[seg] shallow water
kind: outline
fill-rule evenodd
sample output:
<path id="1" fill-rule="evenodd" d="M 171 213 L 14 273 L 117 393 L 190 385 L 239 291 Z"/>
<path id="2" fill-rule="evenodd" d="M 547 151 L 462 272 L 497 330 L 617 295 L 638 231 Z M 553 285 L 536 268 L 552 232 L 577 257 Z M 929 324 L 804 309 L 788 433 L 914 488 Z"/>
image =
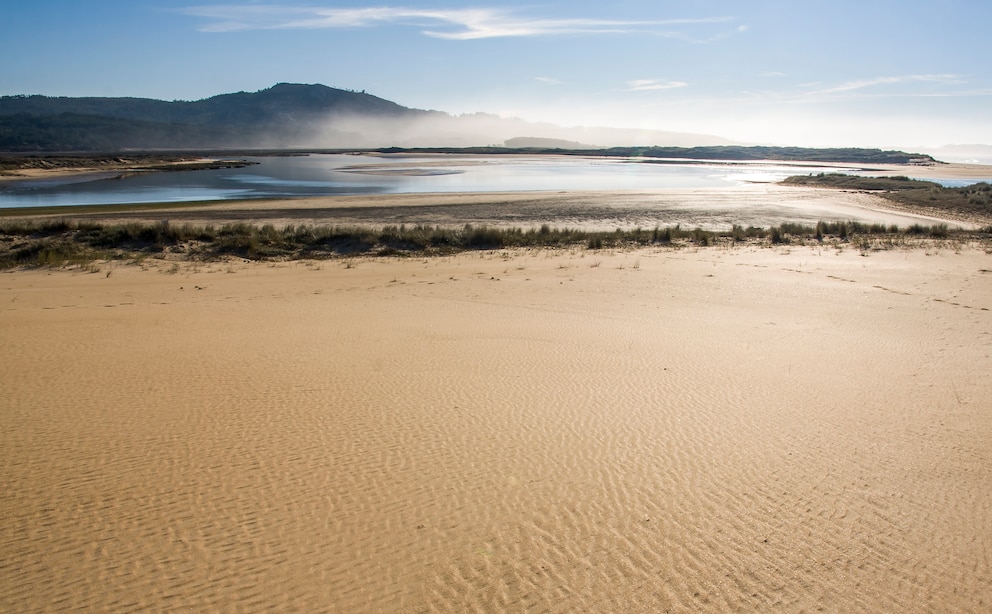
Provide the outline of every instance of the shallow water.
<path id="1" fill-rule="evenodd" d="M 312 155 L 306 156 L 249 158 L 259 164 L 243 168 L 166 173 L 133 173 L 117 178 L 97 177 L 90 181 L 74 179 L 17 182 L 0 189 L 0 208 L 201 201 L 326 196 L 348 194 L 401 193 L 504 192 L 544 190 L 629 190 L 719 188 L 750 182 L 778 181 L 797 172 L 828 172 L 841 170 L 828 167 L 792 167 L 770 163 L 712 164 L 653 164 L 621 159 L 563 157 L 399 156 Z"/>

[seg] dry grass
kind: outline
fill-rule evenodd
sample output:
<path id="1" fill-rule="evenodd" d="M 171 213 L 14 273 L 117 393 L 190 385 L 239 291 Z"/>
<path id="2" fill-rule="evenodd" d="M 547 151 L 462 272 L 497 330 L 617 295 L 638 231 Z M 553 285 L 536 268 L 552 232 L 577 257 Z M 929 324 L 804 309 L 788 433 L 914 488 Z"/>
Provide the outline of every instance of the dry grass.
<path id="1" fill-rule="evenodd" d="M 291 225 L 281 227 L 240 223 L 217 226 L 171 225 L 167 222 L 151 223 L 104 224 L 58 220 L 38 221 L 0 221 L 0 268 L 24 266 L 58 267 L 102 260 L 130 260 L 152 255 L 179 260 L 209 260 L 232 256 L 255 260 L 321 259 L 361 255 L 370 256 L 444 255 L 469 250 L 490 250 L 512 248 L 559 248 L 583 246 L 591 250 L 612 249 L 652 245 L 679 247 L 692 246 L 731 245 L 742 242 L 777 245 L 815 243 L 851 244 L 863 249 L 886 249 L 926 240 L 984 241 L 992 244 L 992 227 L 977 231 L 950 230 L 945 224 L 930 226 L 915 224 L 906 228 L 856 222 L 818 222 L 815 227 L 790 223 L 768 228 L 735 226 L 726 232 L 676 226 L 644 230 L 588 231 L 544 225 L 537 229 L 507 229 L 467 226 L 456 228 L 429 225 L 370 227 Z"/>

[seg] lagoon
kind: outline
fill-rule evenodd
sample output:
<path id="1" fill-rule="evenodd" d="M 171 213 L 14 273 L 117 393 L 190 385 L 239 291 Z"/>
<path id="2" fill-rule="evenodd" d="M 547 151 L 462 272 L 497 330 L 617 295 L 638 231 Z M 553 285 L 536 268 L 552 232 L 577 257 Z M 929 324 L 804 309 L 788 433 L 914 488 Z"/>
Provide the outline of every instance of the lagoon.
<path id="1" fill-rule="evenodd" d="M 755 163 L 694 163 L 607 158 L 554 156 L 384 155 L 315 154 L 302 156 L 247 157 L 257 164 L 241 168 L 172 172 L 129 172 L 123 175 L 98 174 L 69 179 L 21 181 L 0 187 L 0 208 L 243 200 L 369 194 L 466 193 L 578 190 L 640 190 L 718 188 L 757 182 L 775 182 L 794 174 L 825 172 L 851 172 L 850 168 L 800 166 L 769 162 Z"/>

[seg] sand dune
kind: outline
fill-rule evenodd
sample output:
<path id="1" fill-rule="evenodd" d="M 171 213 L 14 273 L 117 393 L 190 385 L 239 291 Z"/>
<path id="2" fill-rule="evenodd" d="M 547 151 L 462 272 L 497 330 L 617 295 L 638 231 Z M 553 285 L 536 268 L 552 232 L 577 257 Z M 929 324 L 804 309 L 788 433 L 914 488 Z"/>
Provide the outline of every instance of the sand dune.
<path id="1" fill-rule="evenodd" d="M 330 262 L 106 265 L 99 271 L 20 271 L 0 274 L 2 513 L 0 611 L 110 610 L 491 611 L 695 611 L 978 612 L 992 608 L 992 379 L 992 256 L 977 250 L 923 249 L 861 254 L 854 250 L 745 248 L 738 249 L 468 253 L 451 258 Z"/>

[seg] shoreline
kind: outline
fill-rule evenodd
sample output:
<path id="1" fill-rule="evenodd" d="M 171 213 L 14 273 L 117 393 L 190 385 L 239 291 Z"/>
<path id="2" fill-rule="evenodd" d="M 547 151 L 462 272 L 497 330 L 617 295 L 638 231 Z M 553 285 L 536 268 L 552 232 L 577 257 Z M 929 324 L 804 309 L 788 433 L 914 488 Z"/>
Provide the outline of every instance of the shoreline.
<path id="1" fill-rule="evenodd" d="M 57 180 L 75 180 L 84 181 L 125 177 L 130 173 L 147 172 L 178 172 L 243 167 L 252 163 L 234 159 L 242 156 L 220 157 L 207 157 L 184 154 L 171 155 L 69 156 L 34 157 L 9 155 L 0 157 L 0 187 L 23 183 L 32 183 Z"/>
<path id="2" fill-rule="evenodd" d="M 237 200 L 156 204 L 79 206 L 41 209 L 26 208 L 0 210 L 0 219 L 62 218 L 75 221 L 98 221 L 104 223 L 155 222 L 167 219 L 175 223 L 208 224 L 246 222 L 284 226 L 292 224 L 319 224 L 367 226 L 426 224 L 457 228 L 466 225 L 535 228 L 545 224 L 589 230 L 648 228 L 667 226 L 702 227 L 707 230 L 729 229 L 732 225 L 769 227 L 785 223 L 816 224 L 819 220 L 855 221 L 901 225 L 945 223 L 972 230 L 992 223 L 992 218 L 960 218 L 950 213 L 896 205 L 875 193 L 771 184 L 749 184 L 730 188 L 592 191 L 588 190 L 350 195 L 294 198 Z"/>
<path id="3" fill-rule="evenodd" d="M 438 165 L 443 164 L 442 160 L 453 158 L 483 158 L 495 155 L 502 157 L 573 157 L 575 155 L 549 152 L 487 154 L 483 153 L 452 153 L 380 152 L 337 150 L 307 152 L 302 150 L 278 151 L 255 151 L 233 150 L 229 153 L 205 152 L 90 154 L 30 154 L 0 153 L 0 186 L 19 181 L 33 181 L 46 179 L 83 177 L 103 172 L 126 172 L 130 170 L 170 170 L 169 167 L 185 167 L 171 170 L 197 170 L 201 168 L 224 168 L 224 166 L 209 166 L 238 158 L 264 156 L 302 156 L 330 152 L 382 158 L 427 157 L 439 157 Z M 982 181 L 992 179 L 992 165 L 940 162 L 933 164 L 884 164 L 849 162 L 824 162 L 793 160 L 717 160 L 634 157 L 635 162 L 649 164 L 713 165 L 746 167 L 760 164 L 802 168 L 827 166 L 876 173 L 882 176 L 913 174 L 923 179 L 938 178 Z M 373 163 L 355 163 L 355 171 L 371 172 L 380 165 Z M 597 158 L 604 157 L 589 153 L 581 157 Z"/>

